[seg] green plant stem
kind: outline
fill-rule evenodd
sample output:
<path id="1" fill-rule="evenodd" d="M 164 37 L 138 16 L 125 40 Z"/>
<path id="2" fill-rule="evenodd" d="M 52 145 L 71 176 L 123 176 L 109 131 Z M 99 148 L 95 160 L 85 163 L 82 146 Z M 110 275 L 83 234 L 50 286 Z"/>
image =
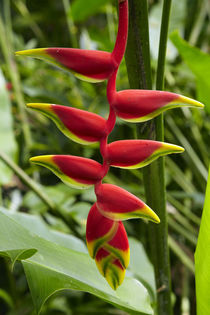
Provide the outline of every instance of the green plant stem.
<path id="1" fill-rule="evenodd" d="M 11 34 L 7 36 L 6 28 L 4 25 L 3 20 L 1 14 L 0 15 L 0 46 L 2 50 L 3 55 L 5 59 L 7 67 L 9 73 L 13 88 L 14 88 L 15 98 L 16 99 L 19 111 L 21 123 L 22 123 L 22 128 L 25 141 L 26 152 L 28 151 L 31 145 L 31 137 L 29 125 L 27 119 L 24 99 L 21 90 L 20 80 L 18 71 L 13 56 L 12 52 L 12 48 L 10 40 Z"/>
<path id="2" fill-rule="evenodd" d="M 72 47 L 76 48 L 77 46 L 76 29 L 73 19 L 71 15 L 71 5 L 69 0 L 63 0 L 63 5 L 66 17 L 68 27 L 70 38 L 70 42 Z"/>
<path id="3" fill-rule="evenodd" d="M 164 163 L 164 159 L 160 159 L 145 168 L 143 173 L 144 177 L 144 183 L 147 202 L 156 212 L 160 218 L 161 222 L 159 225 L 149 224 L 148 230 L 149 232 L 149 239 L 151 251 L 151 257 L 154 265 L 157 290 L 157 313 L 163 315 L 168 315 L 172 314 L 171 300 L 170 296 L 171 292 L 170 269 L 168 241 L 168 228 L 166 208 L 165 176 L 164 171 L 165 167 Z M 128 77 L 131 88 L 152 89 L 150 59 L 148 25 L 148 20 L 147 1 L 129 0 L 130 26 L 126 58 L 126 63 L 128 71 Z M 164 70 L 166 49 L 171 2 L 171 0 L 164 1 L 159 49 L 158 66 L 156 84 L 156 88 L 160 90 L 164 87 Z M 164 133 L 163 116 L 161 115 L 152 122 L 137 127 L 137 134 L 152 139 L 163 141 L 164 137 Z"/>
<path id="4" fill-rule="evenodd" d="M 0 160 L 2 160 L 8 167 L 12 169 L 15 174 L 31 189 L 36 193 L 36 194 L 48 207 L 51 214 L 58 217 L 64 221 L 70 228 L 75 235 L 81 239 L 81 235 L 78 232 L 76 228 L 77 223 L 74 220 L 63 215 L 62 211 L 59 211 L 59 207 L 50 199 L 48 197 L 43 190 L 44 189 L 40 186 L 32 179 L 17 165 L 4 153 L 0 150 Z"/>

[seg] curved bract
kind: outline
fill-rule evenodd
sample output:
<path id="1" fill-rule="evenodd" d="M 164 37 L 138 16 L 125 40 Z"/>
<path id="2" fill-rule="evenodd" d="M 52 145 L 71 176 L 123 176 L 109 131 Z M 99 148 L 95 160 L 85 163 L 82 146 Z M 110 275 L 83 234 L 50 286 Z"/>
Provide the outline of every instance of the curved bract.
<path id="1" fill-rule="evenodd" d="M 107 145 L 107 152 L 106 159 L 110 166 L 129 169 L 135 169 L 143 167 L 147 165 L 152 162 L 159 157 L 162 156 L 173 153 L 180 153 L 184 151 L 182 147 L 167 143 L 149 140 L 122 140 L 120 141 L 113 142 Z"/>
<path id="2" fill-rule="evenodd" d="M 159 224 L 160 220 L 153 210 L 142 201 L 134 195 L 123 189 L 117 186 L 110 184 L 99 184 L 95 189 L 97 200 L 96 204 L 98 209 L 101 213 L 101 214 L 110 219 L 115 220 L 125 220 L 135 218 L 143 218 Z"/>
<path id="3" fill-rule="evenodd" d="M 83 189 L 94 185 L 103 178 L 104 174 L 103 173 L 103 168 L 101 164 L 93 160 L 85 158 L 75 156 L 65 155 L 44 155 L 40 156 L 33 157 L 29 160 L 34 163 L 45 167 L 49 169 L 56 175 L 65 183 L 71 186 L 71 187 Z"/>
<path id="4" fill-rule="evenodd" d="M 131 122 L 140 122 L 149 120 L 168 109 L 184 106 L 203 107 L 201 103 L 186 97 L 170 92 L 143 90 L 126 90 L 116 92 L 116 76 L 125 51 L 128 32 L 128 0 L 118 0 L 119 12 L 119 23 L 117 36 L 114 48 L 111 53 L 102 51 L 85 50 L 70 48 L 44 48 L 20 51 L 15 54 L 39 58 L 71 72 L 78 78 L 92 82 L 99 82 L 107 79 L 107 98 L 110 110 L 108 119 L 106 120 L 98 115 L 74 108 L 55 104 L 35 103 L 28 103 L 28 107 L 42 113 L 54 121 L 57 126 L 68 138 L 81 144 L 90 144 L 96 142 L 100 142 L 100 150 L 103 160 L 103 165 L 91 159 L 68 155 L 53 155 L 39 156 L 31 158 L 31 162 L 46 167 L 56 174 L 63 182 L 76 188 L 87 188 L 94 185 L 97 201 L 92 207 L 87 218 L 86 237 L 89 254 L 95 261 L 100 273 L 104 276 L 111 287 L 115 290 L 123 281 L 130 257 L 129 243 L 125 229 L 121 220 L 140 218 L 149 220 L 155 223 L 160 223 L 160 219 L 151 208 L 138 198 L 124 189 L 114 185 L 101 183 L 110 166 L 130 169 L 143 167 L 163 155 L 182 152 L 184 149 L 178 146 L 162 142 L 147 140 L 122 140 L 107 144 L 108 137 L 114 127 L 117 116 L 124 120 Z"/>
<path id="5" fill-rule="evenodd" d="M 67 137 L 76 142 L 82 144 L 90 144 L 101 141 L 99 140 L 106 135 L 106 120 L 100 116 L 90 112 L 78 109 L 71 107 L 52 104 L 40 103 L 28 103 L 27 107 L 31 108 L 45 115 L 54 121 L 57 126 Z"/>
<path id="6" fill-rule="evenodd" d="M 117 36 L 114 48 L 112 53 L 102 51 L 81 49 L 69 48 L 61 48 L 57 47 L 49 48 L 42 48 L 27 50 L 19 51 L 15 55 L 32 57 L 40 59 L 59 67 L 72 73 L 78 78 L 82 80 L 94 83 L 103 81 L 109 78 L 115 69 L 117 69 L 123 57 L 125 48 L 126 47 L 128 27 L 128 0 L 118 1 L 119 5 L 119 23 Z"/>
<path id="7" fill-rule="evenodd" d="M 117 116 L 126 121 L 135 123 L 139 122 L 143 122 L 151 119 L 155 117 L 161 113 L 169 109 L 186 106 L 191 107 L 203 108 L 205 106 L 203 104 L 197 101 L 190 98 L 173 93 L 169 92 L 162 91 L 148 90 L 124 90 L 114 93 L 113 93 L 111 101 L 112 106 L 115 110 Z"/>
<path id="8" fill-rule="evenodd" d="M 86 234 L 87 246 L 90 254 L 92 258 L 95 258 L 97 266 L 101 274 L 105 277 L 112 288 L 116 290 L 118 286 L 122 283 L 125 275 L 125 270 L 129 264 L 130 254 L 129 245 L 127 235 L 124 227 L 121 221 L 114 221 L 107 218 L 102 215 L 98 210 L 98 209 L 95 203 L 91 209 L 88 215 L 87 221 Z"/>
<path id="9" fill-rule="evenodd" d="M 40 59 L 59 67 L 72 73 L 78 78 L 82 80 L 94 83 L 103 81 L 109 78 L 111 74 L 117 66 L 117 65 L 111 53 L 106 52 L 102 51 L 90 50 L 86 50 L 70 48 L 39 48 L 37 49 L 25 50 L 17 52 L 16 51 L 16 55 L 32 57 Z"/>

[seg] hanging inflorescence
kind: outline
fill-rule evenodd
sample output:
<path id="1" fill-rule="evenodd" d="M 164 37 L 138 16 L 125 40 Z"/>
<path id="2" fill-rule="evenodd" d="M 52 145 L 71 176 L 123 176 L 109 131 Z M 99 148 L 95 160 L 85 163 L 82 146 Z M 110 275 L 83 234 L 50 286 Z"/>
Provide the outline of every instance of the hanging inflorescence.
<path id="1" fill-rule="evenodd" d="M 36 49 L 17 52 L 17 55 L 25 55 L 45 60 L 73 73 L 78 78 L 91 82 L 97 82 L 108 80 L 107 89 L 107 97 L 110 109 L 109 116 L 107 120 L 96 114 L 70 107 L 52 104 L 34 103 L 27 104 L 27 106 L 40 112 L 52 119 L 60 130 L 73 141 L 82 144 L 100 143 L 100 151 L 103 158 L 103 165 L 91 159 L 68 155 L 55 155 L 39 156 L 31 158 L 31 162 L 47 167 L 52 171 L 65 183 L 77 188 L 86 188 L 95 185 L 96 202 L 92 207 L 87 218 L 86 237 L 90 256 L 95 259 L 97 267 L 113 289 L 117 288 L 123 281 L 130 256 L 128 238 L 124 227 L 121 221 L 133 218 L 143 218 L 159 224 L 159 217 L 143 202 L 134 195 L 115 185 L 101 183 L 103 179 L 109 170 L 109 166 L 128 169 L 140 168 L 150 163 L 157 158 L 166 154 L 182 152 L 184 149 L 178 146 L 161 142 L 145 140 L 124 140 L 108 143 L 108 137 L 115 125 L 116 115 L 127 122 L 142 122 L 153 118 L 167 109 L 184 106 L 204 107 L 201 103 L 191 99 L 174 93 L 148 90 L 132 90 L 116 91 L 116 80 L 117 72 L 125 51 L 128 31 L 128 0 L 118 0 L 119 8 L 119 21 L 118 32 L 115 45 L 112 53 L 98 51 L 67 48 L 50 48 Z"/>

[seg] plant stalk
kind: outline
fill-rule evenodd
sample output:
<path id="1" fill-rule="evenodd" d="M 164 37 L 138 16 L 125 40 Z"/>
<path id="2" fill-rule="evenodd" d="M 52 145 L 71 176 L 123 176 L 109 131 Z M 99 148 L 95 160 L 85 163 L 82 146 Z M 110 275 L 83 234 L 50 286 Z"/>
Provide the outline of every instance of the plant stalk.
<path id="1" fill-rule="evenodd" d="M 169 259 L 168 234 L 168 226 L 166 208 L 165 173 L 164 158 L 160 158 L 144 169 L 143 173 L 146 198 L 147 202 L 158 215 L 161 221 L 160 225 L 150 224 L 148 226 L 149 240 L 151 252 L 151 258 L 154 266 L 157 291 L 157 303 L 156 312 L 160 315 L 172 315 L 171 296 L 170 264 Z M 130 26 L 126 56 L 126 62 L 129 81 L 131 88 L 152 89 L 149 42 L 148 15 L 147 0 L 130 0 L 129 3 L 130 8 L 129 11 Z M 169 19 L 170 15 L 171 0 L 164 0 L 162 18 L 157 72 L 156 85 L 157 89 L 162 90 L 164 86 L 164 71 Z M 163 115 L 161 115 L 152 121 L 137 126 L 137 134 L 143 138 L 148 138 L 163 141 L 164 137 L 164 132 Z"/>
<path id="2" fill-rule="evenodd" d="M 25 151 L 27 156 L 30 147 L 32 142 L 30 130 L 28 122 L 25 108 L 25 104 L 23 96 L 21 89 L 19 74 L 14 58 L 13 58 L 11 38 L 12 31 L 11 28 L 11 24 L 8 20 L 6 26 L 3 21 L 3 18 L 0 13 L 0 45 L 7 67 L 14 91 L 15 97 L 17 104 L 20 116 L 20 119 L 22 123 L 22 129 L 25 142 L 25 147 L 26 147 Z M 8 9 L 9 3 L 10 2 L 6 3 L 7 9 L 7 20 L 10 19 L 10 12 L 8 12 L 9 8 Z M 6 31 L 9 26 L 9 32 Z"/>

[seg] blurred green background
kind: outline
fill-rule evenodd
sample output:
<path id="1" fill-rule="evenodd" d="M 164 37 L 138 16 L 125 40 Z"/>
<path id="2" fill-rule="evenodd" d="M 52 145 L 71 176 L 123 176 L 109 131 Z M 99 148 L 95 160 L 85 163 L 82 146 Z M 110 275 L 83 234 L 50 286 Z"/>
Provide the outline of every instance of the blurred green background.
<path id="1" fill-rule="evenodd" d="M 71 106 L 94 112 L 106 118 L 108 114 L 105 83 L 91 84 L 77 80 L 72 76 L 41 61 L 29 58 L 14 57 L 14 52 L 18 50 L 46 47 L 70 47 L 111 51 L 115 41 L 118 20 L 115 1 L 105 0 L 44 0 L 0 0 L 0 207 L 21 221 L 21 213 L 34 214 L 32 222 L 37 218 L 53 230 L 75 235 L 84 240 L 87 214 L 95 198 L 93 190 L 81 191 L 68 188 L 46 169 L 31 165 L 28 160 L 31 156 L 46 154 L 69 154 L 89 157 L 101 162 L 98 145 L 82 146 L 72 142 L 63 136 L 53 123 L 40 114 L 26 109 L 25 102 L 43 102 Z M 210 50 L 210 8 L 208 0 L 173 0 L 170 28 L 165 75 L 165 89 L 174 92 L 197 99 L 206 105 L 205 110 L 177 109 L 165 113 L 165 141 L 185 147 L 184 154 L 166 158 L 167 205 L 169 226 L 169 238 L 174 308 L 175 314 L 195 314 L 194 267 L 194 254 L 203 206 L 210 152 L 210 58 L 208 54 Z M 0 258 L 0 314 L 36 314 L 21 263 L 16 263 L 11 274 L 11 264 L 7 258 Z M 71 290 L 59 293 L 46 301 L 41 314 L 128 314 L 89 294 Z M 105 179 L 106 182 L 116 184 L 144 199 L 143 177 L 140 169 L 131 171 L 111 169 Z M 133 220 L 125 223 L 129 236 L 133 237 L 138 250 L 134 250 L 134 256 L 129 272 L 142 281 L 138 251 L 142 244 L 148 255 L 147 244 L 147 224 Z M 148 0 L 150 29 L 150 46 L 154 81 L 157 59 L 162 5 L 162 1 Z M 136 137 L 136 124 L 126 124 L 119 120 L 108 141 L 120 139 L 131 139 Z M 22 174 L 26 174 L 33 180 L 41 184 L 41 190 L 53 207 L 41 200 L 39 194 L 20 179 Z M 117 90 L 129 88 L 125 63 L 123 59 L 117 79 Z M 19 167 L 16 172 L 13 164 L 8 167 L 11 159 Z M 151 279 L 150 283 L 154 283 L 152 268 L 150 265 Z M 35 232 L 41 235 L 39 223 Z"/>

